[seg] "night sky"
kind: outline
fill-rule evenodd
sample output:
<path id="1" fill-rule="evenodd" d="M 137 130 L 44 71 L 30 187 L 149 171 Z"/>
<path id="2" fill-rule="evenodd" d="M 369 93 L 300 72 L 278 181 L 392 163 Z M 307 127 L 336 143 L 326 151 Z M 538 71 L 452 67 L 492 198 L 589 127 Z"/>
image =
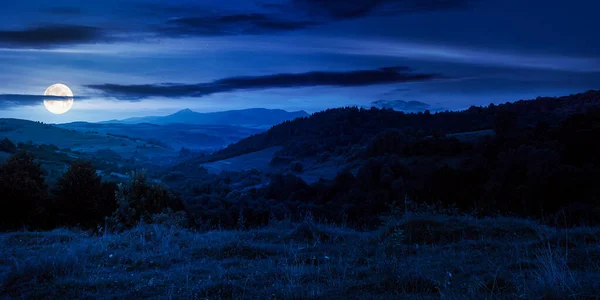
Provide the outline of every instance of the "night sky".
<path id="1" fill-rule="evenodd" d="M 327 108 L 353 105 L 370 106 L 373 101 L 407 101 L 432 110 L 461 109 L 471 106 L 574 93 L 600 88 L 600 44 L 598 18 L 600 0 L 306 0 L 228 0 L 208 1 L 110 0 L 96 1 L 62 0 L 23 0 L 4 3 L 0 17 L 0 116 L 49 122 L 98 121 L 148 115 L 165 115 L 186 108 L 201 112 L 260 107 L 313 112 Z M 63 115 L 53 115 L 43 108 L 41 94 L 53 83 L 67 84 L 77 96 L 72 110 Z"/>

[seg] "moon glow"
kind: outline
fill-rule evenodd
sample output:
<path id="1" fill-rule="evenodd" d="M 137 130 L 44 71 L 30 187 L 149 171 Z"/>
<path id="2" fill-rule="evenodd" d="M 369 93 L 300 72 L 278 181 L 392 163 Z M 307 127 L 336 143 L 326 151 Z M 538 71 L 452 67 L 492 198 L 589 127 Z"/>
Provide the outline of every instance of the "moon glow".
<path id="1" fill-rule="evenodd" d="M 74 101 L 72 92 L 66 85 L 62 84 L 53 84 L 44 91 L 44 96 L 56 96 L 65 97 L 65 100 L 55 99 L 44 99 L 43 103 L 46 109 L 50 112 L 54 114 L 64 114 L 72 108 Z"/>

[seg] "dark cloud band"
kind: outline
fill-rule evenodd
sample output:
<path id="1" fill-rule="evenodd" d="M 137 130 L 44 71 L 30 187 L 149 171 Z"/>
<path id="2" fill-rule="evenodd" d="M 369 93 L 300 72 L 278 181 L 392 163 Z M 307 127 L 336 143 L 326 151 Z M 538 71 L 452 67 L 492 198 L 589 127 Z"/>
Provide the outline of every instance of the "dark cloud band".
<path id="1" fill-rule="evenodd" d="M 311 21 L 300 21 L 288 20 L 265 14 L 251 13 L 249 14 L 240 14 L 219 16 L 215 17 L 211 16 L 205 17 L 189 17 L 172 19 L 158 29 L 159 33 L 171 36 L 189 35 L 212 36 L 235 35 L 261 34 L 302 29 L 319 24 Z"/>
<path id="2" fill-rule="evenodd" d="M 318 25 L 340 20 L 349 19 L 375 14 L 398 14 L 407 12 L 444 10 L 462 7 L 475 0 L 348 0 L 344 1 L 334 0 L 290 0 L 287 4 L 265 5 L 263 10 L 237 14 L 226 14 L 225 10 L 208 13 L 204 10 L 182 6 L 155 8 L 153 12 L 154 20 L 139 27 L 119 26 L 119 33 L 113 29 L 73 24 L 72 25 L 52 24 L 15 30 L 0 30 L 0 48 L 23 48 L 46 49 L 78 44 L 88 44 L 118 40 L 115 36 L 120 36 L 126 33 L 130 36 L 137 36 L 142 40 L 149 35 L 159 37 L 214 36 L 241 35 L 260 35 L 305 29 Z M 46 10 L 47 13 L 55 15 L 80 15 L 84 12 L 79 8 L 55 7 Z M 168 19 L 173 15 L 173 9 L 182 17 Z"/>
<path id="3" fill-rule="evenodd" d="M 73 25 L 48 25 L 50 26 L 29 28 L 21 30 L 0 30 L 0 47 L 17 48 L 25 47 L 38 48 L 50 48 L 65 45 L 80 44 L 94 42 L 107 39 L 99 28 L 89 26 Z"/>
<path id="4" fill-rule="evenodd" d="M 205 83 L 193 84 L 157 84 L 135 85 L 104 84 L 100 85 L 87 85 L 88 88 L 100 91 L 109 96 L 124 100 L 137 100 L 152 97 L 200 97 L 216 93 L 240 90 L 256 90 L 274 88 L 309 87 L 314 86 L 327 86 L 350 87 L 421 81 L 428 81 L 443 77 L 440 75 L 415 73 L 405 67 L 389 67 L 372 70 L 363 70 L 343 72 L 313 72 L 293 74 L 278 74 L 263 76 L 235 77 L 226 78 Z"/>
<path id="5" fill-rule="evenodd" d="M 209 16 L 191 16 L 172 19 L 157 27 L 157 34 L 171 36 L 183 36 L 253 35 L 298 30 L 338 20 L 344 20 L 376 14 L 389 15 L 425 11 L 432 11 L 456 9 L 465 7 L 470 3 L 477 0 L 347 0 L 343 1 L 337 0 L 292 0 L 286 4 L 262 4 L 263 8 L 272 13 L 255 13 Z"/>

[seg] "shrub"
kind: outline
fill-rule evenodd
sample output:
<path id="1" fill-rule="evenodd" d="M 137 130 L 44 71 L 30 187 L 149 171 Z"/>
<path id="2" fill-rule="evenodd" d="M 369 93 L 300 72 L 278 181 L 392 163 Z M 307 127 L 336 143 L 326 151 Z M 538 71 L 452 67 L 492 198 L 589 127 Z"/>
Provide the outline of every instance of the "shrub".
<path id="1" fill-rule="evenodd" d="M 129 174 L 130 178 L 128 182 L 119 184 L 116 194 L 117 208 L 110 220 L 116 230 L 134 227 L 138 221 L 142 221 L 148 223 L 153 223 L 153 215 L 157 214 L 181 211 L 185 209 L 180 200 L 170 193 L 162 184 L 148 182 L 145 170 L 133 172 Z"/>
<path id="2" fill-rule="evenodd" d="M 174 212 L 169 208 L 166 211 L 161 213 L 152 215 L 151 218 L 151 222 L 154 224 L 161 224 L 169 227 L 176 228 L 185 228 L 189 222 L 188 217 L 186 213 L 182 211 Z"/>

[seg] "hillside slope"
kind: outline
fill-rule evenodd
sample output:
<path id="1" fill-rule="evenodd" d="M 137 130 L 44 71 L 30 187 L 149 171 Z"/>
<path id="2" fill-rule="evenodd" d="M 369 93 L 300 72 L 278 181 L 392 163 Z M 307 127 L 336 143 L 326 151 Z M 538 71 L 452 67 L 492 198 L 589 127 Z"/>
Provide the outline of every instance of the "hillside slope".
<path id="1" fill-rule="evenodd" d="M 35 144 L 42 144 L 53 145 L 61 149 L 67 148 L 73 151 L 92 153 L 102 149 L 110 149 L 118 153 L 123 156 L 129 157 L 141 153 L 146 156 L 152 157 L 157 156 L 172 156 L 175 150 L 159 145 L 150 145 L 146 142 L 123 136 L 109 135 L 96 132 L 85 132 L 62 128 L 56 125 L 17 119 L 0 119 L 0 138 L 7 138 L 16 143 L 27 143 L 31 141 Z"/>
<path id="2" fill-rule="evenodd" d="M 540 219 L 553 224 L 600 224 L 600 188 L 593 178 L 600 178 L 600 92 L 591 92 L 558 98 L 544 98 L 482 108 L 474 107 L 462 112 L 407 114 L 389 110 L 348 108 L 332 109 L 273 127 L 268 131 L 243 140 L 210 156 L 189 160 L 172 168 L 164 175 L 169 185 L 183 194 L 190 208 L 201 220 L 232 227 L 241 209 L 247 210 L 253 221 L 260 223 L 274 216 L 280 217 L 310 211 L 317 217 L 332 221 L 376 225 L 378 215 L 389 210 L 393 203 L 403 203 L 405 197 L 430 205 L 455 208 L 465 213 L 480 215 L 504 214 Z M 252 167 L 257 170 L 216 176 L 214 169 L 236 171 Z M 253 157 L 259 157 L 266 166 L 258 167 L 244 162 Z M 266 149 L 281 147 L 270 160 L 265 156 Z M 250 193 L 239 191 L 232 182 L 243 182 Z M 197 176 L 192 182 L 184 179 Z M 237 162 L 243 166 L 231 166 Z"/>
<path id="3" fill-rule="evenodd" d="M 106 123 L 99 124 L 99 123 L 76 122 L 57 125 L 58 127 L 83 132 L 87 132 L 103 134 L 108 134 L 114 136 L 125 136 L 144 141 L 150 144 L 166 146 L 178 151 L 183 147 L 202 151 L 220 149 L 230 144 L 238 141 L 253 134 L 262 132 L 263 130 L 257 129 L 224 125 L 205 125 L 183 124 L 171 124 L 159 125 L 147 123 L 136 124 Z"/>
<path id="4" fill-rule="evenodd" d="M 330 109 L 316 113 L 307 118 L 296 119 L 274 126 L 264 133 L 254 135 L 235 143 L 207 158 L 203 158 L 200 162 L 214 161 L 229 158 L 275 146 L 284 147 L 283 154 L 298 156 L 314 156 L 320 153 L 336 151 L 338 147 L 346 149 L 356 144 L 363 145 L 378 133 L 386 129 L 397 129 L 413 136 L 424 136 L 441 133 L 448 134 L 491 129 L 501 125 L 525 127 L 543 123 L 550 125 L 556 125 L 570 115 L 600 106 L 600 91 L 589 91 L 584 93 L 561 97 L 539 97 L 534 100 L 522 100 L 512 103 L 482 107 L 472 107 L 466 111 L 429 113 L 413 113 L 409 114 L 388 109 L 368 109 L 352 107 Z"/>

